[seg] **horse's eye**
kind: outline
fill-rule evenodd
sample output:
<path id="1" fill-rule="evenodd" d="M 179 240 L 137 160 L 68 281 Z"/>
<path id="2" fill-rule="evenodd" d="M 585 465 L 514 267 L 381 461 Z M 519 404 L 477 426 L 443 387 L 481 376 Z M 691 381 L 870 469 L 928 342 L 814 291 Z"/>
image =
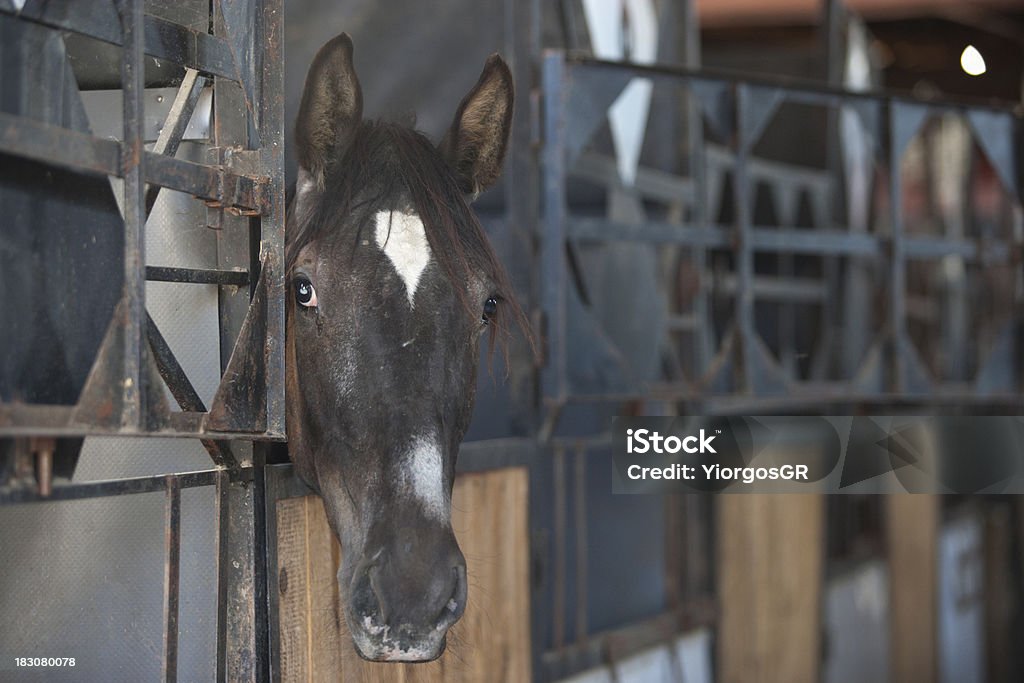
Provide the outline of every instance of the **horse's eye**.
<path id="1" fill-rule="evenodd" d="M 497 298 L 491 297 L 485 301 L 483 309 L 482 321 L 486 323 L 496 314 L 497 308 Z"/>
<path id="2" fill-rule="evenodd" d="M 294 283 L 296 302 L 303 306 L 312 308 L 318 305 L 316 293 L 312 284 L 307 278 L 297 278 Z"/>

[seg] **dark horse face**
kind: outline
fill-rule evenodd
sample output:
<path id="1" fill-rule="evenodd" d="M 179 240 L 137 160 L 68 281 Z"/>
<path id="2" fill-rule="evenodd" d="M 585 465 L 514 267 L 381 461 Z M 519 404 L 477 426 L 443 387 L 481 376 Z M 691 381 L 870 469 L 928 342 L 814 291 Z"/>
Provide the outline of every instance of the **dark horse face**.
<path id="1" fill-rule="evenodd" d="M 471 417 L 481 334 L 523 316 L 508 292 L 507 280 L 467 202 L 497 179 L 508 139 L 513 99 L 511 73 L 499 56 L 490 57 L 478 83 L 460 104 L 451 128 L 438 147 L 407 126 L 362 120 L 361 89 L 352 66 L 352 43 L 344 33 L 321 48 L 309 71 L 295 130 L 300 174 L 288 219 L 287 257 L 289 273 L 287 415 L 290 452 L 298 472 L 323 497 L 330 522 L 344 549 L 338 578 L 347 621 L 359 654 L 379 661 L 426 661 L 443 653 L 447 629 L 460 618 L 468 600 L 465 561 L 451 529 L 450 509 L 456 454 Z"/>

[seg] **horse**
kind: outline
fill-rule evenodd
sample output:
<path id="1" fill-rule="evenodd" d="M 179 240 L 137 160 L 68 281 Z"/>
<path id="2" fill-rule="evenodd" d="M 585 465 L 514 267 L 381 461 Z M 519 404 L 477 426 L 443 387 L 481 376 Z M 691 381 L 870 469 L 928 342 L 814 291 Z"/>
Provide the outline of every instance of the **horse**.
<path id="1" fill-rule="evenodd" d="M 438 146 L 406 124 L 363 119 L 361 87 L 353 67 L 353 43 L 344 33 L 320 48 L 309 69 L 296 122 L 297 182 L 287 219 L 286 409 L 289 450 L 297 475 L 322 497 L 331 527 L 344 551 L 338 578 L 342 607 L 358 655 L 373 661 L 431 661 L 445 651 L 447 630 L 460 619 L 468 601 L 465 561 L 451 527 L 450 508 L 457 453 L 472 415 L 482 336 L 489 330 L 491 351 L 518 325 L 527 332 L 526 318 L 469 202 L 497 181 L 509 141 L 514 98 L 512 75 L 499 55 L 488 57 L 478 81 L 459 104 L 452 124 Z"/>

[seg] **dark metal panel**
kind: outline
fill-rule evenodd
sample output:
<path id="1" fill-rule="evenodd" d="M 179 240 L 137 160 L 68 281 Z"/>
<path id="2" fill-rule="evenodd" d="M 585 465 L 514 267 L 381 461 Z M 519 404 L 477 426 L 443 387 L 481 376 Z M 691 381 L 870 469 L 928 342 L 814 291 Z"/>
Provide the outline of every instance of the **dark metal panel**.
<path id="1" fill-rule="evenodd" d="M 150 56 L 176 63 L 208 74 L 237 79 L 230 49 L 224 42 L 204 32 L 196 31 L 153 16 L 146 16 L 143 23 L 144 52 Z M 115 45 L 122 45 L 124 35 L 112 2 L 83 2 L 79 0 L 62 0 L 57 2 L 29 2 L 22 11 L 0 7 L 0 12 L 50 28 L 77 33 Z"/>

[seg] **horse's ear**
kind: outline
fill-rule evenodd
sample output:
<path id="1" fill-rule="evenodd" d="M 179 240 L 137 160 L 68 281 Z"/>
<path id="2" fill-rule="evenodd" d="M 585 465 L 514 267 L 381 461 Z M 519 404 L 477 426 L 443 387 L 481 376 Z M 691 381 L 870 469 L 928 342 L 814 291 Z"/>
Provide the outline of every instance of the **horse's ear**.
<path id="1" fill-rule="evenodd" d="M 326 170 L 331 158 L 347 145 L 362 116 L 362 91 L 353 66 L 353 45 L 349 35 L 342 33 L 324 45 L 315 56 L 308 73 L 296 122 L 296 140 L 299 165 L 306 170 L 319 188 L 323 188 Z"/>
<path id="2" fill-rule="evenodd" d="M 491 186 L 499 177 L 509 138 L 513 111 L 514 89 L 512 75 L 505 61 L 495 53 L 488 58 L 478 82 L 460 103 L 451 127 L 440 144 L 440 150 L 456 173 L 458 181 L 463 192 L 474 197 Z"/>

